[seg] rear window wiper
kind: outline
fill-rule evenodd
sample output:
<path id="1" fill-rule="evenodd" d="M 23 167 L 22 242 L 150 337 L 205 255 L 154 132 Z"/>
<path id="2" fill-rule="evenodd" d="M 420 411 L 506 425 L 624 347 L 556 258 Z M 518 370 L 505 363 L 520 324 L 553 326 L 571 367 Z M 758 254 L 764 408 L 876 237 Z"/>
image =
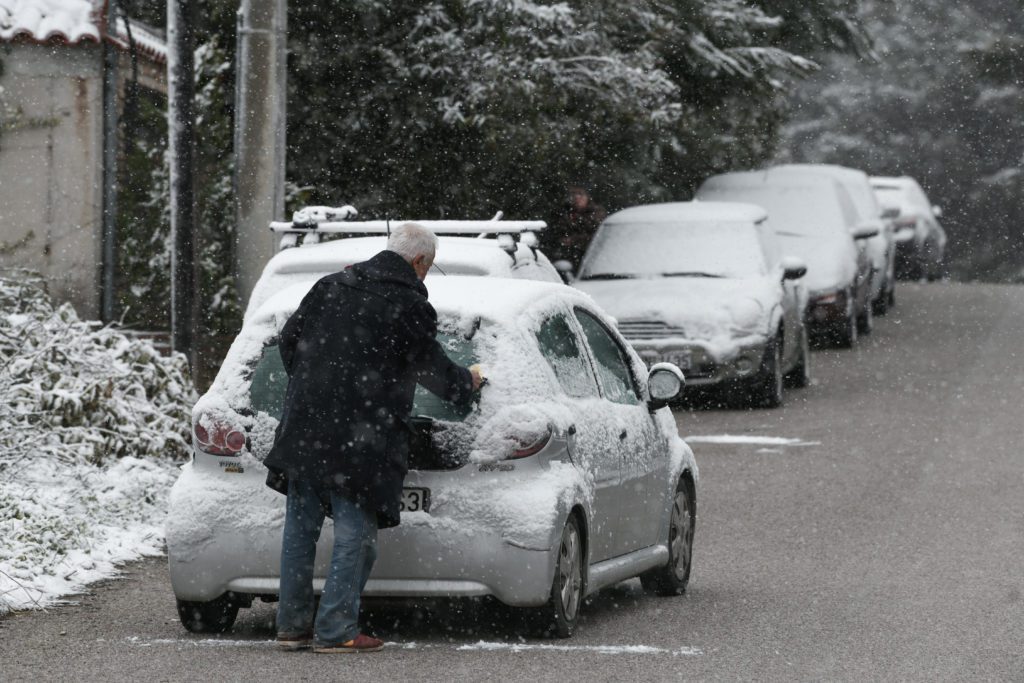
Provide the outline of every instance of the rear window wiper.
<path id="1" fill-rule="evenodd" d="M 602 273 L 598 274 L 586 275 L 580 279 L 586 280 L 604 280 L 627 279 L 635 279 L 636 276 L 631 274 L 613 273 Z"/>
<path id="2" fill-rule="evenodd" d="M 693 277 L 716 278 L 724 278 L 724 275 L 697 271 L 688 271 L 686 272 L 677 272 L 661 273 L 661 277 Z"/>

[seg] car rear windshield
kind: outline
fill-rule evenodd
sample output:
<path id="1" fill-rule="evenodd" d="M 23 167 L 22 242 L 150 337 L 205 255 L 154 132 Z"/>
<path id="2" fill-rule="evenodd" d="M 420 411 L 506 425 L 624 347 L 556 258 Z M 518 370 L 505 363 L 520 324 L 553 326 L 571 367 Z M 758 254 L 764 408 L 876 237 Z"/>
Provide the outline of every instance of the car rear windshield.
<path id="1" fill-rule="evenodd" d="M 265 346 L 253 372 L 250 389 L 251 408 L 257 412 L 264 412 L 280 420 L 287 387 L 288 378 L 275 340 Z M 459 406 L 443 400 L 417 385 L 411 416 L 439 421 L 455 422 L 464 420 L 471 410 L 472 406 Z M 474 344 L 462 335 L 441 332 L 436 336 L 449 357 L 456 363 L 465 367 L 477 362 Z"/>
<path id="2" fill-rule="evenodd" d="M 619 276 L 650 277 L 669 276 L 752 277 L 766 273 L 763 253 L 756 233 L 757 228 L 752 223 L 703 221 L 699 222 L 659 221 L 655 222 L 607 222 L 600 228 L 589 251 L 581 273 L 582 279 L 601 279 Z"/>

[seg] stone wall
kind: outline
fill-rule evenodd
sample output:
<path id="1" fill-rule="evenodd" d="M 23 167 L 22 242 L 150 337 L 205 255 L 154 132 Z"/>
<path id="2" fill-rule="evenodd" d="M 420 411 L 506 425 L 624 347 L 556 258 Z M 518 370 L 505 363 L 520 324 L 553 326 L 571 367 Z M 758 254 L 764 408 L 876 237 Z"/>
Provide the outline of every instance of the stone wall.
<path id="1" fill-rule="evenodd" d="M 0 134 L 0 268 L 28 268 L 42 273 L 56 302 L 71 301 L 82 318 L 97 319 L 100 315 L 100 291 L 102 222 L 103 56 L 100 46 L 89 43 L 72 46 L 47 46 L 28 44 L 4 44 L 0 52 L 4 67 L 0 82 L 5 103 L 21 108 L 22 116 Z"/>

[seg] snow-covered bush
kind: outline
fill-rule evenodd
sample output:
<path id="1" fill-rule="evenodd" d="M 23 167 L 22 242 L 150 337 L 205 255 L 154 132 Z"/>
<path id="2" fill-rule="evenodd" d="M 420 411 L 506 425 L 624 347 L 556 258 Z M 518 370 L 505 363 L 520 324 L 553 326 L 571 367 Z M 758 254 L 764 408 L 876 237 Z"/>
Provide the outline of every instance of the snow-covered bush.
<path id="1" fill-rule="evenodd" d="M 114 574 L 118 563 L 163 551 L 162 525 L 168 492 L 187 449 L 190 408 L 196 397 L 183 356 L 162 357 L 149 342 L 134 339 L 112 328 L 79 319 L 69 304 L 54 308 L 37 278 L 25 277 L 14 280 L 0 277 L 0 550 L 0 614 L 8 610 L 50 604 L 58 596 L 79 591 L 87 583 Z"/>
<path id="2" fill-rule="evenodd" d="M 187 373 L 187 360 L 180 354 L 163 358 L 148 341 L 131 338 L 113 328 L 80 319 L 68 303 L 54 309 L 38 281 L 0 279 L 0 398 L 0 472 L 21 458 L 84 459 L 95 464 L 124 455 L 185 457 L 191 408 L 196 397 Z"/>

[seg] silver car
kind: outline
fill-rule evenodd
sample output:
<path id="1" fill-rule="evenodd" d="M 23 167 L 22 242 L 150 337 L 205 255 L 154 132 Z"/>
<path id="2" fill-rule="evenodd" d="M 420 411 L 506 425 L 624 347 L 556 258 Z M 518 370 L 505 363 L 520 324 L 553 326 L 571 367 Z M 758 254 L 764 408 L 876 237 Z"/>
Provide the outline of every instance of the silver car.
<path id="1" fill-rule="evenodd" d="M 638 574 L 646 586 L 661 594 L 682 594 L 690 574 L 698 469 L 666 405 L 682 390 L 683 373 L 666 363 L 649 371 L 589 297 L 563 285 L 495 278 L 431 277 L 426 281 L 441 322 L 440 340 L 458 363 L 481 362 L 489 379 L 476 404 L 464 409 L 418 391 L 411 423 L 413 434 L 401 525 L 380 532 L 377 560 L 365 596 L 414 597 L 492 596 L 509 605 L 537 609 L 548 632 L 564 637 L 573 633 L 584 596 Z M 184 627 L 193 631 L 222 631 L 231 627 L 239 608 L 255 598 L 274 601 L 279 591 L 279 561 L 285 498 L 265 487 L 262 461 L 271 446 L 286 382 L 274 337 L 310 286 L 306 282 L 277 293 L 249 316 L 209 392 L 200 399 L 193 411 L 194 455 L 173 487 L 166 533 L 171 581 Z M 317 547 L 315 591 L 321 590 L 331 552 L 332 528 L 329 519 Z"/>
<path id="2" fill-rule="evenodd" d="M 804 319 L 808 296 L 802 278 L 807 269 L 799 258 L 784 255 L 775 233 L 767 224 L 766 210 L 751 204 L 703 201 L 666 203 L 631 207 L 610 215 L 602 224 L 586 252 L 575 287 L 585 291 L 618 320 L 619 329 L 646 361 L 671 361 L 682 369 L 689 384 L 722 387 L 751 406 L 776 407 L 782 403 L 784 382 L 803 387 L 809 383 L 809 345 Z"/>

